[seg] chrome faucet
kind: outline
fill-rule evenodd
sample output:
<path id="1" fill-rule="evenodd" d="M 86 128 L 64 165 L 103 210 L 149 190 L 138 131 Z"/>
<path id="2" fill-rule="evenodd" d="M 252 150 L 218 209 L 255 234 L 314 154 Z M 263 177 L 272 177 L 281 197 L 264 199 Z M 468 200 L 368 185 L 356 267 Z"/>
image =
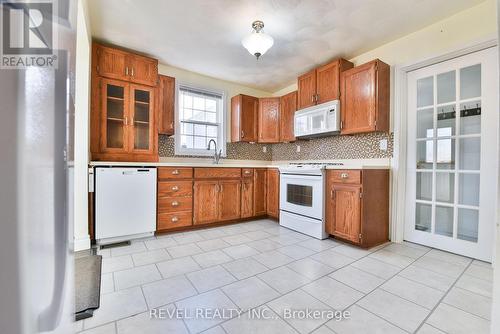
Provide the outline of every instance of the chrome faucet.
<path id="1" fill-rule="evenodd" d="M 221 148 L 218 152 L 217 149 L 217 144 L 215 140 L 213 139 L 211 139 L 208 144 L 207 150 L 210 150 L 212 141 L 214 143 L 215 149 L 214 153 L 213 162 L 214 164 L 218 164 L 221 156 L 222 154 L 222 150 Z"/>

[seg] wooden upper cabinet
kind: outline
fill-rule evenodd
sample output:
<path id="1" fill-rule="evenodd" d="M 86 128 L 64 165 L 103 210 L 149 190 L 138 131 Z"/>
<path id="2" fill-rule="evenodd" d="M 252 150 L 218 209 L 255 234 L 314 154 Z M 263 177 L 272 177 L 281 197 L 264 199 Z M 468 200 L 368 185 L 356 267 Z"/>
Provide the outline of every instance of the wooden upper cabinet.
<path id="1" fill-rule="evenodd" d="M 154 149 L 156 137 L 155 102 L 155 89 L 152 87 L 134 84 L 130 84 L 130 97 L 129 140 L 129 151 L 132 153 L 152 154 Z"/>
<path id="2" fill-rule="evenodd" d="M 123 81 L 108 79 L 102 79 L 99 84 L 100 88 L 100 108 L 101 112 L 98 127 L 100 133 L 92 133 L 93 136 L 99 137 L 99 144 L 100 152 L 105 153 L 127 153 L 129 150 L 129 124 L 130 118 L 129 114 L 130 104 L 130 96 L 129 84 Z"/>
<path id="3" fill-rule="evenodd" d="M 258 124 L 258 142 L 265 143 L 276 143 L 280 141 L 280 97 L 274 98 L 260 98 L 259 101 Z"/>
<path id="4" fill-rule="evenodd" d="M 280 133 L 280 142 L 291 142 L 295 140 L 294 129 L 294 115 L 297 108 L 297 91 L 294 91 L 280 98 L 280 126 L 281 130 Z"/>
<path id="5" fill-rule="evenodd" d="M 340 73 L 353 67 L 352 63 L 344 59 L 337 59 L 328 63 L 306 73 L 298 77 L 298 110 L 318 104 L 324 103 L 330 101 L 340 99 Z"/>
<path id="6" fill-rule="evenodd" d="M 314 69 L 298 77 L 297 85 L 298 87 L 298 108 L 296 109 L 301 109 L 309 107 L 315 105 L 316 83 L 316 70 Z"/>
<path id="7" fill-rule="evenodd" d="M 279 170 L 275 168 L 267 169 L 267 214 L 272 217 L 277 218 L 279 217 Z"/>
<path id="8" fill-rule="evenodd" d="M 202 224 L 216 222 L 219 217 L 219 210 L 218 195 L 219 185 L 217 180 L 212 180 L 208 181 L 195 181 L 194 186 L 193 223 L 196 224 Z"/>
<path id="9" fill-rule="evenodd" d="M 389 131 L 389 112 L 390 84 L 390 66 L 379 60 L 375 60 L 353 68 L 341 73 L 341 134 L 349 134 L 370 132 L 377 131 Z"/>
<path id="10" fill-rule="evenodd" d="M 254 171 L 253 183 L 254 191 L 253 201 L 254 211 L 254 216 L 261 216 L 267 214 L 267 198 L 266 200 L 267 192 L 267 169 L 263 168 L 255 168 Z"/>
<path id="11" fill-rule="evenodd" d="M 158 134 L 172 135 L 174 134 L 175 94 L 175 78 L 163 75 L 159 75 L 158 94 Z"/>
<path id="12" fill-rule="evenodd" d="M 153 86 L 157 85 L 158 79 L 158 61 L 155 59 L 145 57 L 137 55 L 129 54 L 129 65 L 130 67 L 129 71 L 130 77 L 130 81 L 141 84 Z"/>
<path id="13" fill-rule="evenodd" d="M 97 73 L 101 76 L 113 79 L 128 80 L 128 53 L 121 50 L 116 49 L 100 45 L 94 43 L 93 48 L 96 48 L 94 53 L 98 58 L 92 61 L 96 61 L 96 67 Z"/>
<path id="14" fill-rule="evenodd" d="M 338 59 L 320 67 L 316 69 L 316 103 L 319 104 L 331 101 L 340 99 L 340 73 L 345 70 L 349 69 L 353 67 L 352 63 L 343 59 Z"/>
<path id="15" fill-rule="evenodd" d="M 96 69 L 99 76 L 113 79 L 117 79 L 152 86 L 156 86 L 158 81 L 158 60 L 135 54 L 115 48 L 94 43 L 92 48 L 95 48 L 96 62 Z"/>
<path id="16" fill-rule="evenodd" d="M 259 99 L 251 96 L 241 94 L 232 97 L 231 102 L 231 142 L 257 142 L 258 138 L 258 121 Z"/>
<path id="17" fill-rule="evenodd" d="M 219 221 L 231 220 L 235 220 L 241 218 L 241 180 L 225 180 L 223 181 L 219 181 L 219 191 L 218 195 L 219 209 Z"/>

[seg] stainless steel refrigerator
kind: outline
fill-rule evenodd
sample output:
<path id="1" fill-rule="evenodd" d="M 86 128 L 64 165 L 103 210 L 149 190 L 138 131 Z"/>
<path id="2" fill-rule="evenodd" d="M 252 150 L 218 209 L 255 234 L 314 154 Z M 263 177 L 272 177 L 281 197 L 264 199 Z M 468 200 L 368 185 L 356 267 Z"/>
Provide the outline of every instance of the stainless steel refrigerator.
<path id="1" fill-rule="evenodd" d="M 54 51 L 58 59 L 58 69 L 34 66 L 27 69 L 0 69 L 0 271 L 0 333 L 73 333 L 73 258 L 72 176 L 74 112 L 74 88 L 76 9 L 76 1 L 57 1 L 57 11 L 51 26 L 57 30 L 57 47 Z M 2 19 L 11 8 L 7 1 L 2 1 Z M 0 25 L 5 37 L 6 26 Z M 46 32 L 39 30 L 40 37 Z"/>

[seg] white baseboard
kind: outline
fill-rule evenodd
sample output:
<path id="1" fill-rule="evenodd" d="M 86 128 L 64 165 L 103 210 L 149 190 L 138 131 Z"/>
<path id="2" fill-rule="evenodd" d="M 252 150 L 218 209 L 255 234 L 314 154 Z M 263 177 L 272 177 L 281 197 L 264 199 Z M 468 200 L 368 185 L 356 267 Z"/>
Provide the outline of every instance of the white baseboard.
<path id="1" fill-rule="evenodd" d="M 91 244 L 89 235 L 87 235 L 81 238 L 74 238 L 74 251 L 80 251 L 90 249 Z"/>

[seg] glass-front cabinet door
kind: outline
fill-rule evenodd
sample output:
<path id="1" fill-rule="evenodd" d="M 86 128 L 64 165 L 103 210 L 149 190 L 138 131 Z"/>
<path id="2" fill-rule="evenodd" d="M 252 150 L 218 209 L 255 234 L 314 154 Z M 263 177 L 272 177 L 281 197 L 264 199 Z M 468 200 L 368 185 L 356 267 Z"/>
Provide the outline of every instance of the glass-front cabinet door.
<path id="1" fill-rule="evenodd" d="M 128 133 L 127 129 L 129 121 L 128 113 L 129 87 L 128 83 L 115 80 L 101 79 L 101 125 L 100 130 L 101 134 L 100 139 L 101 150 L 104 152 L 123 153 L 127 152 L 128 148 Z"/>
<path id="2" fill-rule="evenodd" d="M 490 262 L 492 253 L 492 236 L 494 232 L 494 205 L 492 201 L 495 193 L 497 175 L 494 167 L 497 163 L 496 159 L 498 111 L 497 98 L 498 85 L 496 77 L 491 73 L 496 73 L 496 50 L 492 49 L 470 54 L 408 73 L 407 172 L 407 217 L 404 239 Z"/>
<path id="3" fill-rule="evenodd" d="M 130 137 L 129 141 L 130 149 L 133 153 L 152 153 L 154 142 L 154 106 L 155 97 L 154 96 L 154 88 L 138 85 L 130 85 L 130 128 Z"/>

